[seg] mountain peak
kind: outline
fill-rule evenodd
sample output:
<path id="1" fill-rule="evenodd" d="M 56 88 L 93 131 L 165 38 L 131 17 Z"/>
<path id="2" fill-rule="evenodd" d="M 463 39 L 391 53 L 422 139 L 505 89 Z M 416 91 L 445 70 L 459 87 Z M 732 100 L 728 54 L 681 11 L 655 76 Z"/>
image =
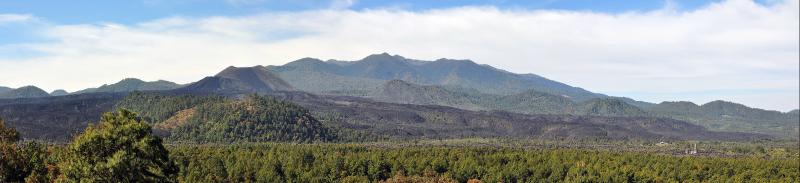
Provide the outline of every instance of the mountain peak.
<path id="1" fill-rule="evenodd" d="M 0 93 L 0 98 L 28 98 L 45 97 L 50 96 L 50 94 L 43 90 L 35 86 L 26 86 L 4 92 Z"/>
<path id="2" fill-rule="evenodd" d="M 140 79 L 134 78 L 126 78 L 122 80 L 116 83 L 132 82 L 139 83 L 144 83 L 144 81 Z"/>
<path id="3" fill-rule="evenodd" d="M 622 100 L 617 98 L 594 98 L 596 99 L 591 99 L 581 104 L 582 110 L 584 114 L 592 115 L 609 116 L 645 116 L 647 112 Z"/>
<path id="4" fill-rule="evenodd" d="M 163 90 L 167 90 L 174 89 L 180 87 L 180 85 L 169 81 L 161 80 L 149 82 L 136 78 L 125 78 L 116 83 L 112 84 L 103 84 L 102 86 L 95 88 L 90 88 L 74 92 L 73 94 L 87 93 L 106 92 L 112 93 L 117 92 L 144 91 Z"/>
<path id="5" fill-rule="evenodd" d="M 212 77 L 207 77 L 199 81 L 182 88 L 191 92 L 247 92 L 264 93 L 276 91 L 292 91 L 294 88 L 264 66 L 258 65 L 259 66 L 247 67 L 236 67 L 230 66 Z"/>
<path id="6" fill-rule="evenodd" d="M 720 100 L 715 100 L 701 105 L 701 107 L 727 107 L 746 108 L 751 108 L 741 104 L 728 101 Z"/>
<path id="7" fill-rule="evenodd" d="M 55 90 L 50 93 L 51 96 L 60 96 L 66 95 L 70 94 L 66 91 L 62 89 L 57 89 L 59 90 Z"/>
<path id="8" fill-rule="evenodd" d="M 361 60 L 364 61 L 400 61 L 405 60 L 405 58 L 401 56 L 397 55 L 391 55 L 387 53 L 383 52 L 385 53 L 377 54 L 373 54 L 366 57 Z"/>
<path id="9" fill-rule="evenodd" d="M 12 88 L 1 86 L 0 87 L 0 93 L 12 90 Z"/>

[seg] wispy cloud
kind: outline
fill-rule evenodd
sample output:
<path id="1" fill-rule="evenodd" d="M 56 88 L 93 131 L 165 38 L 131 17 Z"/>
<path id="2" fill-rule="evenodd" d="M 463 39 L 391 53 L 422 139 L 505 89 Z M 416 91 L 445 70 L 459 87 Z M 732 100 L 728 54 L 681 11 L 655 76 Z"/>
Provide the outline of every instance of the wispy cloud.
<path id="1" fill-rule="evenodd" d="M 195 18 L 171 17 L 132 25 L 100 24 L 59 25 L 46 28 L 42 36 L 56 41 L 26 45 L 30 49 L 46 54 L 33 58 L 0 60 L 0 85 L 19 86 L 33 84 L 50 89 L 63 88 L 74 90 L 116 81 L 126 77 L 137 77 L 149 80 L 164 79 L 187 83 L 212 74 L 229 65 L 239 66 L 281 64 L 304 57 L 353 60 L 372 53 L 387 52 L 420 59 L 436 59 L 442 57 L 468 59 L 520 73 L 534 73 L 594 91 L 618 94 L 634 91 L 654 91 L 674 93 L 689 91 L 720 90 L 770 90 L 791 91 L 786 93 L 756 97 L 734 94 L 725 99 L 763 108 L 782 109 L 797 108 L 799 75 L 798 0 L 790 0 L 763 5 L 743 0 L 729 0 L 691 11 L 678 11 L 669 8 L 646 12 L 632 12 L 617 14 L 560 10 L 510 10 L 491 7 L 464 7 L 418 11 L 391 9 L 376 9 L 359 11 L 339 9 L 267 13 L 248 16 Z M 644 98 L 650 101 L 695 99 L 690 96 L 665 96 Z"/>
<path id="2" fill-rule="evenodd" d="M 34 17 L 30 15 L 24 14 L 0 14 L 0 25 L 2 25 L 8 23 L 16 23 L 29 21 L 34 19 Z"/>

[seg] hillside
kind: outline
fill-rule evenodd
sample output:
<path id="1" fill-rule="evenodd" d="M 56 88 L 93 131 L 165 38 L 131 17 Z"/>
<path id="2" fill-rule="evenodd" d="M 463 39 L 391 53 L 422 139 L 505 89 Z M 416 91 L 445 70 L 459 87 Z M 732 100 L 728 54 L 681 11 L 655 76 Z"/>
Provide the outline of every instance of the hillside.
<path id="1" fill-rule="evenodd" d="M 334 132 L 321 124 L 305 109 L 292 103 L 276 100 L 272 98 L 250 95 L 240 100 L 236 100 L 210 96 L 206 97 L 190 96 L 171 96 L 150 95 L 139 93 L 133 93 L 118 103 L 115 107 L 129 109 L 140 114 L 159 130 L 167 132 L 168 139 L 178 141 L 207 142 L 253 142 L 276 141 L 308 142 L 317 141 L 330 141 L 336 139 Z"/>
<path id="2" fill-rule="evenodd" d="M 578 109 L 578 113 L 585 115 L 612 116 L 628 116 L 632 117 L 641 116 L 649 116 L 646 112 L 639 108 L 633 105 L 627 103 L 619 99 L 607 98 L 600 99 L 592 99 L 583 103 L 579 104 Z"/>
<path id="3" fill-rule="evenodd" d="M 400 80 L 392 80 L 385 83 L 378 91 L 371 93 L 368 97 L 379 101 L 404 104 L 435 105 L 447 106 L 470 110 L 500 110 L 528 114 L 574 114 L 574 103 L 567 98 L 533 90 L 529 90 L 518 94 L 508 95 L 500 95 L 486 94 L 471 90 L 466 88 L 423 85 L 414 84 Z"/>
<path id="4" fill-rule="evenodd" d="M 191 83 L 184 87 L 177 89 L 176 91 L 184 93 L 266 93 L 278 91 L 291 91 L 295 89 L 276 74 L 262 66 L 257 66 L 253 67 L 229 67 L 214 76 L 207 77 L 197 82 Z"/>
<path id="5" fill-rule="evenodd" d="M 724 101 L 713 101 L 699 106 L 690 102 L 663 102 L 654 106 L 647 111 L 653 114 L 691 122 L 712 129 L 722 131 L 733 131 L 752 132 L 768 134 L 787 137 L 796 138 L 800 135 L 800 116 L 796 114 L 778 112 L 748 107 L 740 104 Z"/>
<path id="6" fill-rule="evenodd" d="M 433 105 L 416 105 L 376 102 L 355 97 L 318 96 L 299 92 L 275 93 L 274 96 L 294 102 L 309 109 L 320 121 L 342 127 L 379 134 L 394 138 L 442 138 L 487 137 L 547 138 L 566 139 L 699 139 L 738 140 L 768 138 L 767 136 L 744 133 L 712 132 L 702 127 L 681 121 L 663 118 L 641 117 L 608 117 L 564 115 L 530 115 L 497 111 L 472 111 Z"/>
<path id="7" fill-rule="evenodd" d="M 3 118 L 7 124 L 18 130 L 23 138 L 50 141 L 57 141 L 62 142 L 71 139 L 74 134 L 83 130 L 87 126 L 89 122 L 96 121 L 105 112 L 111 111 L 116 102 L 124 96 L 118 93 L 92 93 L 90 94 L 83 94 L 37 98 L 0 99 L 0 118 Z"/>
<path id="8" fill-rule="evenodd" d="M 743 133 L 711 132 L 690 123 L 663 118 L 639 117 L 610 117 L 559 115 L 530 115 L 497 111 L 472 111 L 433 105 L 420 105 L 385 103 L 354 97 L 322 96 L 299 92 L 273 92 L 268 94 L 280 100 L 253 96 L 237 99 L 215 96 L 177 95 L 164 91 L 147 93 L 135 92 L 121 100 L 124 93 L 98 93 L 18 100 L 0 100 L 0 117 L 5 118 L 9 125 L 19 129 L 24 138 L 60 141 L 68 140 L 74 133 L 86 127 L 87 122 L 96 120 L 102 112 L 110 111 L 117 107 L 127 108 L 138 112 L 147 121 L 154 125 L 156 133 L 175 141 L 212 142 L 292 141 L 297 142 L 341 140 L 364 140 L 378 137 L 396 139 L 421 138 L 504 137 L 521 138 L 572 139 L 605 139 L 612 140 L 635 139 L 742 140 L 770 138 L 762 135 Z M 49 110 L 41 110 L 44 106 Z"/>
<path id="9" fill-rule="evenodd" d="M 383 85 L 379 90 L 374 92 L 369 95 L 372 98 L 385 102 L 409 104 L 430 105 L 436 105 L 449 106 L 468 109 L 484 109 L 486 108 L 477 102 L 476 101 L 478 96 L 460 92 L 453 91 L 437 86 L 428 86 L 412 84 L 401 80 L 390 80 Z"/>
<path id="10" fill-rule="evenodd" d="M 486 65 L 480 65 L 469 60 L 440 59 L 435 61 L 424 61 L 409 59 L 400 56 L 383 53 L 368 56 L 360 60 L 354 61 L 322 61 L 317 59 L 307 58 L 288 63 L 282 66 L 270 66 L 269 68 L 285 78 L 292 85 L 303 91 L 326 94 L 342 94 L 354 96 L 374 91 L 387 81 L 396 79 L 416 84 L 425 85 L 456 86 L 475 89 L 483 93 L 503 95 L 514 94 L 526 91 L 530 89 L 568 97 L 576 101 L 583 101 L 593 98 L 606 96 L 574 87 L 533 74 L 516 74 Z M 329 85 L 338 85 L 333 87 Z"/>
<path id="11" fill-rule="evenodd" d="M 112 93 L 115 92 L 145 91 L 168 90 L 177 88 L 181 86 L 181 85 L 171 82 L 162 80 L 147 82 L 134 78 L 126 78 L 116 83 L 108 85 L 105 84 L 97 88 L 90 88 L 74 92 L 73 94 L 89 93 L 106 92 Z"/>
<path id="12" fill-rule="evenodd" d="M 0 87 L 0 93 L 1 93 L 12 90 L 12 88 L 1 86 Z"/>
<path id="13" fill-rule="evenodd" d="M 392 80 L 385 83 L 379 90 L 368 95 L 371 98 L 379 101 L 405 104 L 436 105 L 447 106 L 470 110 L 499 110 L 527 114 L 559 114 L 582 115 L 611 116 L 647 116 L 645 111 L 618 98 L 603 98 L 593 99 L 580 103 L 576 103 L 568 98 L 547 93 L 531 89 L 520 93 L 509 95 L 501 95 L 485 94 L 478 92 L 472 92 L 463 88 L 448 88 L 440 86 L 420 85 L 410 83 L 400 80 Z"/>
<path id="14" fill-rule="evenodd" d="M 717 101 L 699 106 L 690 102 L 665 102 L 648 106 L 644 108 L 626 102 L 625 98 L 598 98 L 579 103 L 574 102 L 568 98 L 534 90 L 529 90 L 521 93 L 510 95 L 494 95 L 475 92 L 462 88 L 411 84 L 401 80 L 392 80 L 385 83 L 378 91 L 365 95 L 369 98 L 380 101 L 403 104 L 436 105 L 447 106 L 470 110 L 499 110 L 527 114 L 558 114 L 629 117 L 656 116 L 683 120 L 718 131 L 745 132 L 754 132 L 792 138 L 798 134 L 798 115 L 792 115 L 775 111 L 769 111 L 747 107 L 743 105 L 729 102 Z"/>
<path id="15" fill-rule="evenodd" d="M 44 97 L 51 96 L 47 92 L 37 87 L 33 86 L 26 86 L 20 88 L 9 90 L 4 92 L 0 92 L 0 98 L 31 98 Z"/>

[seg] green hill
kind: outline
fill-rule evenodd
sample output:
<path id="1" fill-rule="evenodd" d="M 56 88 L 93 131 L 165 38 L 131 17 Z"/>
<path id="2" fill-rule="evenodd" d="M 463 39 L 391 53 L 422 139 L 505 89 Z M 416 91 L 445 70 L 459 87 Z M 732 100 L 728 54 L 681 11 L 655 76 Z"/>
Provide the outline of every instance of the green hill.
<path id="1" fill-rule="evenodd" d="M 583 103 L 579 104 L 578 109 L 578 113 L 585 115 L 612 116 L 648 116 L 647 112 L 637 107 L 627 103 L 619 99 L 611 98 L 604 98 L 600 99 L 592 99 Z"/>
<path id="2" fill-rule="evenodd" d="M 66 95 L 70 94 L 66 91 L 62 89 L 58 89 L 60 90 L 55 90 L 50 93 L 51 96 L 60 96 Z"/>
<path id="3" fill-rule="evenodd" d="M 334 131 L 324 126 L 318 121 L 305 109 L 292 103 L 255 95 L 250 95 L 238 100 L 211 96 L 167 96 L 133 93 L 118 103 L 117 107 L 124 108 L 140 113 L 142 117 L 154 125 L 155 129 L 168 133 L 168 139 L 178 141 L 205 142 L 248 142 L 281 141 L 306 142 L 319 141 L 330 141 L 336 139 Z"/>
<path id="4" fill-rule="evenodd" d="M 9 90 L 4 92 L 0 92 L 0 98 L 33 98 L 44 97 L 51 96 L 47 92 L 37 87 L 33 86 L 26 86 L 20 88 Z"/>
<path id="5" fill-rule="evenodd" d="M 262 66 L 248 67 L 233 67 L 231 66 L 222 71 L 215 76 L 207 77 L 199 81 L 190 84 L 177 90 L 183 93 L 268 93 L 278 91 L 291 91 L 295 89 L 280 77 Z"/>
<path id="6" fill-rule="evenodd" d="M 12 90 L 12 88 L 1 86 L 0 87 L 0 93 L 1 93 Z"/>
<path id="7" fill-rule="evenodd" d="M 90 88 L 74 92 L 73 94 L 87 93 L 106 92 L 112 93 L 115 92 L 145 91 L 166 90 L 176 89 L 182 85 L 171 82 L 162 80 L 147 82 L 134 78 L 126 78 L 114 84 L 107 85 L 103 85 L 97 88 Z"/>
<path id="8" fill-rule="evenodd" d="M 500 95 L 486 94 L 459 87 L 453 87 L 422 85 L 414 84 L 400 80 L 392 80 L 387 82 L 378 90 L 365 96 L 375 100 L 394 103 L 447 106 L 470 110 L 499 110 L 527 114 L 559 114 L 626 117 L 656 116 L 684 120 L 717 131 L 746 132 L 753 132 L 793 138 L 798 135 L 798 117 L 797 112 L 784 113 L 752 108 L 743 105 L 730 102 L 716 101 L 699 106 L 690 102 L 665 102 L 649 105 L 644 108 L 632 104 L 624 98 L 615 97 L 592 99 L 584 102 L 576 103 L 565 97 L 535 90 L 531 90 L 511 95 Z"/>
<path id="9" fill-rule="evenodd" d="M 658 116 L 668 117 L 676 119 L 683 120 L 706 127 L 713 130 L 724 131 L 730 131 L 753 132 L 788 137 L 797 138 L 799 134 L 800 118 L 797 114 L 785 113 L 748 107 L 744 105 L 725 101 L 713 101 L 699 106 L 690 102 L 663 102 L 652 107 L 648 112 Z"/>

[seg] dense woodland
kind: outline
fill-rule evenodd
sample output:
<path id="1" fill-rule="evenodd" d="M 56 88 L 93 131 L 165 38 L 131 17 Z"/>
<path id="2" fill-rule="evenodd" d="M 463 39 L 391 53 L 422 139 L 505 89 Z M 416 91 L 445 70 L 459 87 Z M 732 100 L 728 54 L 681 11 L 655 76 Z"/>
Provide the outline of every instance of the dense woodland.
<path id="1" fill-rule="evenodd" d="M 121 110 L 101 115 L 100 120 L 74 135 L 68 143 L 44 144 L 37 141 L 22 141 L 20 134 L 0 120 L 0 182 L 796 182 L 800 181 L 800 165 L 796 141 L 787 144 L 767 138 L 754 138 L 758 142 L 702 142 L 700 149 L 705 152 L 696 155 L 686 155 L 681 153 L 688 144 L 698 144 L 674 137 L 689 137 L 699 139 L 727 139 L 748 134 L 710 132 L 698 126 L 670 119 L 597 117 L 554 115 L 527 115 L 493 111 L 467 111 L 448 107 L 392 104 L 342 97 L 322 97 L 303 93 L 289 92 L 271 96 L 250 95 L 224 96 L 134 92 L 124 96 L 110 96 L 101 103 Z M 474 132 L 465 137 L 481 138 L 481 133 L 496 132 L 507 128 L 506 134 L 487 134 L 506 137 L 497 141 L 447 139 L 455 136 L 430 137 L 425 134 L 440 134 Z M 21 101 L 27 108 L 13 108 L 19 110 L 35 109 L 51 104 Z M 95 111 L 103 108 L 81 101 L 81 110 Z M 375 134 L 393 134 L 409 137 L 429 137 L 425 138 L 386 138 Z M 537 138 L 508 135 L 543 133 Z M 653 145 L 654 140 L 673 140 L 665 145 Z M 76 101 L 65 99 L 65 107 Z M 631 140 L 624 144 L 620 139 Z"/>
<path id="2" fill-rule="evenodd" d="M 240 100 L 232 99 L 216 96 L 199 96 L 189 95 L 173 96 L 153 95 L 134 92 L 118 103 L 117 107 L 140 113 L 145 121 L 154 125 L 156 129 L 168 132 L 168 139 L 174 141 L 183 141 L 203 143 L 212 142 L 256 142 L 273 141 L 296 142 L 331 141 L 337 139 L 334 131 L 324 126 L 318 121 L 305 109 L 293 103 L 256 95 L 248 95 Z"/>
<path id="3" fill-rule="evenodd" d="M 509 147 L 431 146 L 368 146 L 357 144 L 309 144 L 265 143 L 222 145 L 213 144 L 164 146 L 161 139 L 153 134 L 149 125 L 130 111 L 122 110 L 116 113 L 106 113 L 97 125 L 92 125 L 67 145 L 44 145 L 34 142 L 20 143 L 19 133 L 0 122 L 0 181 L 7 182 L 469 182 L 727 182 L 797 182 L 800 172 L 796 154 L 783 157 L 710 157 L 676 156 L 631 152 L 619 152 L 591 149 L 529 149 Z"/>

